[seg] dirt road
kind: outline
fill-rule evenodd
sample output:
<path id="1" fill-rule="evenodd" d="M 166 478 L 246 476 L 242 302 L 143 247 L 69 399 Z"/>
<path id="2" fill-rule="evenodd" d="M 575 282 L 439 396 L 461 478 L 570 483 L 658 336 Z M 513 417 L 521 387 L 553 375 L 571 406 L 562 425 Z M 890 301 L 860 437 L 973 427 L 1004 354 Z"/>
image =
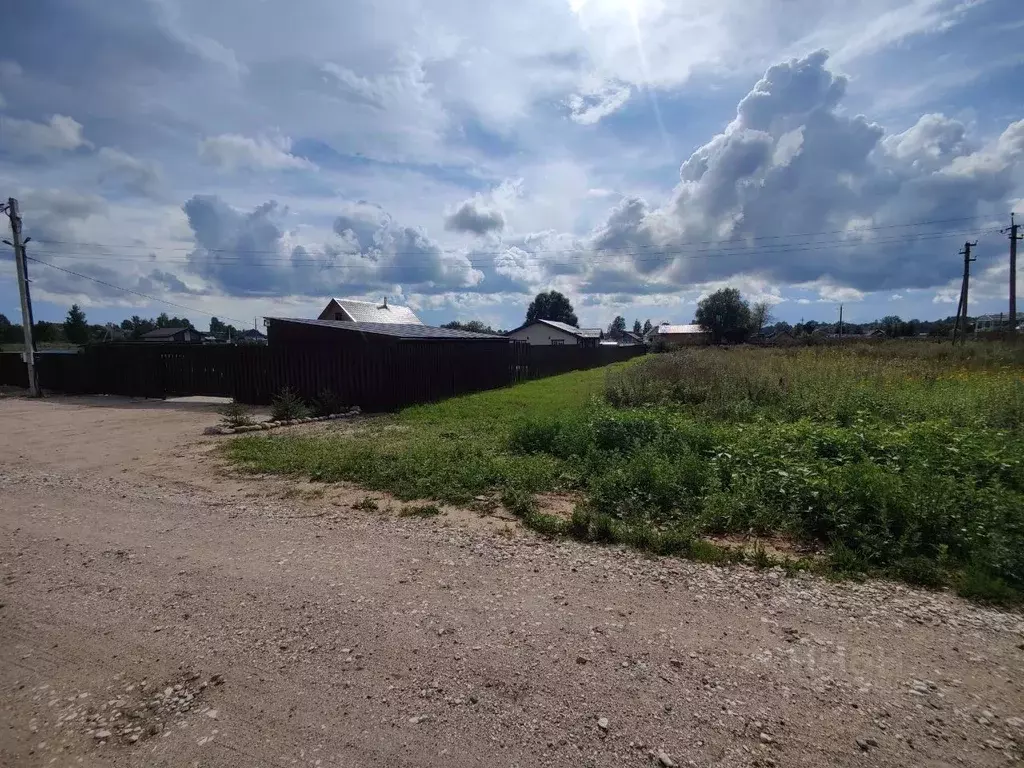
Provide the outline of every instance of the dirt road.
<path id="1" fill-rule="evenodd" d="M 0 401 L 0 758 L 2 766 L 591 766 L 1006 765 L 1020 759 L 1024 737 L 1024 624 L 1020 615 L 973 606 L 951 596 L 880 583 L 840 584 L 743 568 L 722 569 L 571 543 L 549 543 L 499 522 L 456 513 L 429 520 L 398 519 L 383 498 L 378 512 L 351 509 L 366 493 L 227 476 L 200 430 L 217 419 L 206 406 L 92 400 L 35 402 L 8 398 Z"/>

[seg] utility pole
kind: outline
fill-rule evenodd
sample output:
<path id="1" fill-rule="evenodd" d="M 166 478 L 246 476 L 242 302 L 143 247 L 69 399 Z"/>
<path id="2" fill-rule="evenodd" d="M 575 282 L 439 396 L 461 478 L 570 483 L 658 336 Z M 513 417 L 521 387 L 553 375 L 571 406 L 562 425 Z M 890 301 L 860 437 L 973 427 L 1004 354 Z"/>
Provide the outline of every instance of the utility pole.
<path id="1" fill-rule="evenodd" d="M 841 342 L 843 333 L 843 305 L 841 302 L 839 309 L 838 337 Z"/>
<path id="2" fill-rule="evenodd" d="M 956 325 L 954 331 L 954 345 L 956 341 L 957 330 L 959 330 L 961 345 L 965 342 L 967 333 L 968 317 L 968 305 L 970 270 L 970 264 L 977 259 L 971 257 L 971 249 L 977 245 L 977 240 L 973 243 L 968 241 L 964 243 L 964 247 L 959 253 L 964 256 L 964 269 L 960 303 L 958 309 L 958 315 Z"/>
<path id="3" fill-rule="evenodd" d="M 1015 336 L 1017 326 L 1016 303 L 1016 271 L 1017 241 L 1021 240 L 1024 236 L 1018 232 L 1020 225 L 1015 223 L 1014 215 L 1011 211 L 1011 226 L 1001 232 L 1009 235 L 1010 246 L 1009 267 L 1009 331 L 1011 336 Z"/>
<path id="4" fill-rule="evenodd" d="M 24 346 L 24 354 L 27 366 L 29 397 L 39 396 L 35 367 L 35 347 L 32 335 L 32 313 L 24 246 L 21 237 L 21 219 L 18 208 L 18 201 L 12 197 L 4 208 L 9 218 L 13 241 L 3 241 L 13 247 L 16 264 L 18 285 L 21 303 Z"/>

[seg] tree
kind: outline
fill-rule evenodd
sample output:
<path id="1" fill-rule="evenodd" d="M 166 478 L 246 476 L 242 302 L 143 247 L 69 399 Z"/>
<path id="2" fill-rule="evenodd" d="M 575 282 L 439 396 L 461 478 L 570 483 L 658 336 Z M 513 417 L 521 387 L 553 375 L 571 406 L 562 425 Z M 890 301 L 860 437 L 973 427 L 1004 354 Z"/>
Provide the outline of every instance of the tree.
<path id="1" fill-rule="evenodd" d="M 210 320 L 209 328 L 209 332 L 215 336 L 226 334 L 227 326 L 221 321 L 217 317 L 213 316 Z"/>
<path id="2" fill-rule="evenodd" d="M 899 316 L 884 316 L 879 323 L 881 328 L 890 339 L 904 334 L 904 323 Z"/>
<path id="3" fill-rule="evenodd" d="M 497 333 L 492 327 L 478 320 L 472 320 L 464 323 L 456 320 L 442 325 L 439 327 L 459 330 L 463 330 L 478 333 L 492 334 L 496 335 Z"/>
<path id="4" fill-rule="evenodd" d="M 73 304 L 69 310 L 63 325 L 65 334 L 67 341 L 73 344 L 84 345 L 89 339 L 89 328 L 84 311 L 77 304 Z"/>
<path id="5" fill-rule="evenodd" d="M 758 333 L 767 325 L 771 324 L 774 319 L 771 312 L 773 305 L 766 301 L 755 302 L 750 308 L 751 318 L 751 332 Z"/>
<path id="6" fill-rule="evenodd" d="M 648 318 L 644 323 L 642 330 L 643 335 L 645 336 L 650 333 L 653 327 L 651 322 Z"/>
<path id="7" fill-rule="evenodd" d="M 613 339 L 619 338 L 626 331 L 626 319 L 622 316 L 616 316 L 608 328 L 608 336 Z"/>
<path id="8" fill-rule="evenodd" d="M 539 293 L 528 307 L 526 315 L 526 322 L 530 323 L 539 320 L 550 320 L 565 323 L 569 325 L 578 327 L 578 319 L 569 300 L 561 292 L 550 290 L 552 291 Z"/>
<path id="9" fill-rule="evenodd" d="M 636 335 L 642 335 L 643 329 L 639 319 L 635 319 L 632 330 L 632 333 Z"/>
<path id="10" fill-rule="evenodd" d="M 706 297 L 699 302 L 695 316 L 696 323 L 710 334 L 714 343 L 725 341 L 739 342 L 744 340 L 751 326 L 751 311 L 747 302 L 743 300 L 739 291 L 734 288 L 724 288 Z"/>
<path id="11" fill-rule="evenodd" d="M 45 343 L 54 343 L 59 341 L 58 325 L 45 321 L 38 321 L 33 326 L 32 330 L 33 336 L 33 340 L 36 344 Z"/>

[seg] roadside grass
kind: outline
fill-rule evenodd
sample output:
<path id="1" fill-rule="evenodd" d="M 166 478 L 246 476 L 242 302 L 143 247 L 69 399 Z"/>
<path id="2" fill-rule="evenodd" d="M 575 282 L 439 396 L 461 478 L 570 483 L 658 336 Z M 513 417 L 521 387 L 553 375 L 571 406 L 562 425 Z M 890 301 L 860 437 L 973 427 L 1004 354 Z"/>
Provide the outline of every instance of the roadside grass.
<path id="1" fill-rule="evenodd" d="M 247 436 L 232 440 L 226 451 L 239 466 L 253 471 L 290 473 L 321 481 L 350 480 L 397 496 L 465 505 L 477 494 L 498 492 L 503 505 L 537 532 L 715 563 L 745 562 L 794 570 L 811 569 L 842 577 L 884 575 L 927 587 L 953 586 L 973 600 L 1019 601 L 1024 584 L 1024 361 L 1020 346 L 970 343 L 964 350 L 927 342 L 894 343 L 780 350 L 743 348 L 687 350 L 407 409 L 348 436 Z M 765 551 L 759 540 L 779 536 L 816 547 L 824 556 L 783 558 Z M 553 491 L 573 493 L 580 501 L 570 519 L 543 513 L 534 496 Z M 708 541 L 725 535 L 753 540 L 753 548 Z"/>

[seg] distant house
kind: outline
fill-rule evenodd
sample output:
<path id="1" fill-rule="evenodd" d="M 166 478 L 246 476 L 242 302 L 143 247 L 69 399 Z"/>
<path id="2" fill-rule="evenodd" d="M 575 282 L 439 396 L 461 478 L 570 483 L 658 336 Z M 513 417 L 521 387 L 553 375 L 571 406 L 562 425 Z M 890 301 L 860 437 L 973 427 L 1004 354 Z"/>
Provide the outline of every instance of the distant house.
<path id="1" fill-rule="evenodd" d="M 652 328 L 647 339 L 653 343 L 659 340 L 671 346 L 695 346 L 707 344 L 710 340 L 710 334 L 697 324 L 675 324 L 663 323 Z"/>
<path id="2" fill-rule="evenodd" d="M 974 328 L 976 332 L 983 333 L 1008 330 L 1010 325 L 1008 315 L 1004 313 L 997 314 L 990 314 L 978 316 L 975 320 Z"/>
<path id="3" fill-rule="evenodd" d="M 420 319 L 407 307 L 395 305 L 389 305 L 386 298 L 380 303 L 345 299 L 332 298 L 319 316 L 318 320 L 323 320 L 347 322 L 361 322 L 423 325 Z"/>
<path id="4" fill-rule="evenodd" d="M 620 331 L 611 331 L 605 335 L 601 342 L 601 345 L 608 346 L 612 345 L 625 346 L 630 346 L 643 344 L 644 340 L 642 334 L 638 334 L 625 330 Z"/>
<path id="5" fill-rule="evenodd" d="M 157 328 L 142 335 L 141 339 L 146 342 L 161 343 L 202 343 L 206 334 L 191 328 L 179 327 L 167 327 L 163 328 Z"/>
<path id="6" fill-rule="evenodd" d="M 234 339 L 236 343 L 252 343 L 256 344 L 263 343 L 267 343 L 267 335 L 256 329 L 248 329 L 240 332 Z"/>
<path id="7" fill-rule="evenodd" d="M 502 345 L 508 347 L 509 341 L 504 336 L 471 332 L 457 329 L 431 327 L 418 323 L 379 323 L 268 317 L 264 319 L 268 330 L 267 338 L 271 346 L 310 344 L 353 347 L 357 348 L 368 344 L 379 345 L 395 345 L 407 342 L 449 342 Z"/>
<path id="8" fill-rule="evenodd" d="M 574 346 L 597 347 L 602 338 L 602 329 L 582 329 L 562 322 L 547 320 L 538 320 L 523 325 L 518 328 L 508 332 L 506 336 L 514 340 L 527 342 L 532 345 L 547 346 Z"/>

